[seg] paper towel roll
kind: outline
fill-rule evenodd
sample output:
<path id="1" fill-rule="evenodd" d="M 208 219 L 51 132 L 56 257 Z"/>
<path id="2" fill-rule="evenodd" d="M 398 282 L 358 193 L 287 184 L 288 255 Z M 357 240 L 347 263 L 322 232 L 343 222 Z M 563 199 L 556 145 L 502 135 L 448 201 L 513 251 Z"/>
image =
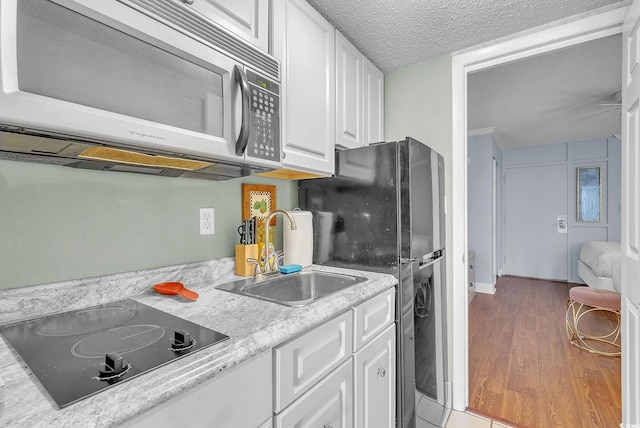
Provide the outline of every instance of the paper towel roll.
<path id="1" fill-rule="evenodd" d="M 298 264 L 305 267 L 311 266 L 313 259 L 313 236 L 312 213 L 308 211 L 302 211 L 297 209 L 289 212 L 296 223 L 296 229 L 291 231 L 289 218 L 284 215 L 283 232 L 283 240 L 284 264 Z"/>

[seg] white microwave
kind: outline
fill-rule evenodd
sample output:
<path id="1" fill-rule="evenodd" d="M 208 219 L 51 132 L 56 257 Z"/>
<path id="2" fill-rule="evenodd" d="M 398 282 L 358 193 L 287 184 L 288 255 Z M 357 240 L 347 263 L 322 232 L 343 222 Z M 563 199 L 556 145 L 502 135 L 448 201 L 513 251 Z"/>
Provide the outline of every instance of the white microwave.
<path id="1" fill-rule="evenodd" d="M 281 168 L 279 64 L 276 59 L 218 26 L 181 1 L 163 0 L 0 0 L 0 158 L 5 159 L 55 163 L 74 167 L 217 179 L 224 179 Z"/>

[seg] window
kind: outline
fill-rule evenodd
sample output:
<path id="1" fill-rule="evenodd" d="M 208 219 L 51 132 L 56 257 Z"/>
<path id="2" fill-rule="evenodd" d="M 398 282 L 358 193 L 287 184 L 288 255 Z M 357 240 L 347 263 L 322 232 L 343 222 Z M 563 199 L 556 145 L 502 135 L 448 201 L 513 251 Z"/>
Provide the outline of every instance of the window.
<path id="1" fill-rule="evenodd" d="M 577 221 L 590 222 L 600 222 L 601 218 L 602 185 L 601 166 L 592 166 L 588 167 L 577 167 Z"/>

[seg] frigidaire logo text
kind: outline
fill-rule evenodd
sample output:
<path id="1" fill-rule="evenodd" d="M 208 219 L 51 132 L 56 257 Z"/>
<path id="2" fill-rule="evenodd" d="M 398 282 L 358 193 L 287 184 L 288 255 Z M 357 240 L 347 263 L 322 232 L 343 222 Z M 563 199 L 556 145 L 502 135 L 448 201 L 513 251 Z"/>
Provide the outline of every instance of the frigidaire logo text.
<path id="1" fill-rule="evenodd" d="M 165 138 L 163 137 L 150 134 L 142 133 L 136 131 L 130 130 L 129 132 L 130 134 L 140 136 L 144 138 L 151 138 L 161 140 L 165 140 Z"/>

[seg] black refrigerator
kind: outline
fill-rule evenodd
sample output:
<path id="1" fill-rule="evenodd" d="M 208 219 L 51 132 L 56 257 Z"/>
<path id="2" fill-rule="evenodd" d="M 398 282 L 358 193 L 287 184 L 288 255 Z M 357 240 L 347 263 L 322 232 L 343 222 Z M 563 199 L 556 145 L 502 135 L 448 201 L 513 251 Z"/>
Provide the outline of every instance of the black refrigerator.
<path id="1" fill-rule="evenodd" d="M 397 276 L 399 284 L 396 295 L 397 369 L 397 387 L 396 424 L 398 428 L 415 427 L 418 417 L 436 426 L 444 426 L 450 410 L 447 375 L 444 203 L 444 162 L 442 156 L 417 140 L 408 137 L 402 141 L 377 143 L 364 147 L 336 152 L 336 171 L 334 177 L 299 181 L 299 204 L 302 209 L 312 211 L 314 222 L 314 263 L 319 264 L 389 273 Z"/>

